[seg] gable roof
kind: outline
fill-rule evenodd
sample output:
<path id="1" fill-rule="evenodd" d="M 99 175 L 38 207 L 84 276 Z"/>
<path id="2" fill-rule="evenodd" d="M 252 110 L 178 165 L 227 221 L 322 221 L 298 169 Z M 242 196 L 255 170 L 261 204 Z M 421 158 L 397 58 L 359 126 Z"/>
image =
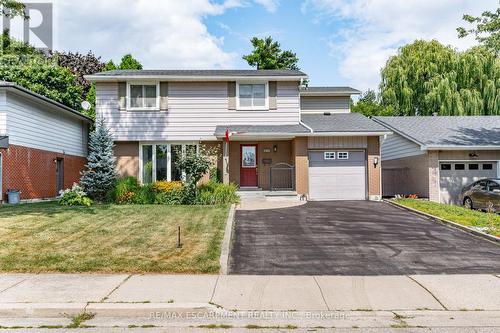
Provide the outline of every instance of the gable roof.
<path id="1" fill-rule="evenodd" d="M 350 87 L 344 87 L 340 86 L 336 87 L 332 86 L 309 86 L 300 88 L 300 95 L 303 96 L 348 96 L 362 93 L 358 90 Z"/>
<path id="2" fill-rule="evenodd" d="M 299 81 L 308 77 L 306 74 L 298 70 L 253 70 L 248 70 L 115 70 L 97 73 L 85 76 L 85 78 L 93 82 L 106 81 L 113 81 L 131 79 L 157 79 L 186 81 L 191 80 L 220 81 L 226 80 L 249 79 L 296 80 Z"/>
<path id="3" fill-rule="evenodd" d="M 7 89 L 25 97 L 29 98 L 37 102 L 54 107 L 58 110 L 63 112 L 68 113 L 89 123 L 93 122 L 93 120 L 80 112 L 69 107 L 63 104 L 44 96 L 34 92 L 28 89 L 14 83 L 5 81 L 0 81 L 0 88 Z"/>
<path id="4" fill-rule="evenodd" d="M 374 117 L 373 119 L 383 125 L 397 133 L 418 144 L 424 149 L 500 149 L 500 116 L 402 116 L 400 117 Z"/>

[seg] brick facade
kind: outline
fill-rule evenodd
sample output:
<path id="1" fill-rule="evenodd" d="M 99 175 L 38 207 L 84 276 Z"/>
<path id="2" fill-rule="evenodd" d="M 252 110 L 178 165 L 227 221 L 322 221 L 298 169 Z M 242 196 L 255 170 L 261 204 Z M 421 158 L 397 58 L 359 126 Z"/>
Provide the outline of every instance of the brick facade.
<path id="1" fill-rule="evenodd" d="M 379 136 L 375 137 L 367 137 L 367 163 L 368 171 L 367 169 L 368 177 L 368 195 L 370 200 L 381 200 L 381 162 Z M 375 159 L 378 159 L 378 165 L 375 164 Z"/>
<path id="2" fill-rule="evenodd" d="M 10 145 L 8 149 L 0 149 L 0 154 L 2 154 L 2 194 L 0 199 L 6 200 L 5 196 L 7 189 L 19 189 L 21 192 L 21 200 L 32 199 L 55 198 L 57 194 L 56 183 L 56 165 L 55 160 L 59 158 L 64 160 L 64 188 L 68 188 L 72 186 L 73 182 L 78 182 L 80 178 L 80 171 L 82 171 L 87 161 L 85 157 L 74 156 L 14 145 Z"/>

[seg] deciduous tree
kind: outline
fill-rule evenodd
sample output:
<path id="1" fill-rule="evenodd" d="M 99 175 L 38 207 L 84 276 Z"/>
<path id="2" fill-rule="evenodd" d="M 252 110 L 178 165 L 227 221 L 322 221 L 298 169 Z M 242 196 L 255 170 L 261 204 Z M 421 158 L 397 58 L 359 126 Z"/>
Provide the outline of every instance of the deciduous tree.
<path id="1" fill-rule="evenodd" d="M 467 29 L 463 27 L 457 28 L 459 37 L 462 38 L 472 34 L 475 36 L 476 40 L 484 46 L 498 55 L 500 52 L 500 8 L 493 12 L 489 11 L 483 12 L 481 16 L 476 17 L 466 14 L 463 16 L 463 20 L 471 24 L 475 25 L 475 27 Z"/>
<path id="2" fill-rule="evenodd" d="M 286 69 L 297 70 L 299 69 L 297 64 L 299 59 L 297 58 L 296 54 L 291 51 L 282 51 L 279 43 L 275 41 L 270 36 L 263 39 L 255 37 L 250 40 L 254 48 L 254 49 L 250 54 L 243 56 L 243 59 L 247 61 L 249 65 L 258 69 Z"/>
<path id="3" fill-rule="evenodd" d="M 389 107 L 383 107 L 380 103 L 379 98 L 374 90 L 369 89 L 361 95 L 359 99 L 355 104 L 351 105 L 351 111 L 354 112 L 360 113 L 368 117 L 386 115 L 391 115 L 393 110 Z"/>
<path id="4" fill-rule="evenodd" d="M 382 79 L 380 87 L 383 106 L 392 108 L 395 115 L 431 115 L 435 113 L 442 115 L 500 115 L 500 60 L 495 54 L 482 47 L 475 47 L 463 52 L 459 52 L 449 46 L 445 46 L 434 40 L 430 41 L 417 40 L 413 43 L 403 46 L 396 55 L 390 58 L 381 72 Z"/>

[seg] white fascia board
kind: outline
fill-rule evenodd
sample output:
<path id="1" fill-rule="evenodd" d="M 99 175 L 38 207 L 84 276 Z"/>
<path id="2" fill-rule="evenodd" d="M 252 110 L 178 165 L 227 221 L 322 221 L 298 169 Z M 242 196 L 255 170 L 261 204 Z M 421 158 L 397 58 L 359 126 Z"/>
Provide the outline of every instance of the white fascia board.
<path id="1" fill-rule="evenodd" d="M 392 134 L 392 132 L 388 131 L 381 132 L 377 131 L 373 131 L 375 132 L 316 132 L 310 133 L 298 134 L 295 136 L 316 136 L 320 137 L 325 136 L 374 136 L 379 136 L 387 134 Z"/>
<path id="2" fill-rule="evenodd" d="M 258 133 L 242 133 L 230 132 L 230 138 L 256 137 L 271 137 L 275 138 L 280 137 L 284 138 L 305 137 L 309 137 L 316 136 L 314 137 L 335 136 L 354 136 L 358 137 L 363 136 L 380 136 L 386 134 L 391 134 L 391 132 L 324 132 L 302 133 L 264 133 L 266 132 Z M 219 138 L 223 138 L 225 136 L 220 134 Z"/>
<path id="3" fill-rule="evenodd" d="M 83 77 L 90 82 L 108 82 L 149 80 L 166 81 L 240 81 L 251 80 L 274 81 L 299 81 L 308 77 L 306 76 L 177 76 L 155 75 L 146 75 L 142 76 L 134 75 L 103 76 L 93 75 L 87 75 Z"/>
<path id="4" fill-rule="evenodd" d="M 345 97 L 349 97 L 352 95 L 358 95 L 361 93 L 357 92 L 305 92 L 301 91 L 300 94 L 300 96 L 308 97 L 309 96 L 315 96 L 319 97 L 324 96 L 330 96 Z"/>
<path id="5" fill-rule="evenodd" d="M 496 145 L 476 146 L 466 146 L 446 145 L 429 145 L 425 147 L 428 150 L 451 150 L 455 151 L 460 150 L 500 150 L 500 146 Z"/>

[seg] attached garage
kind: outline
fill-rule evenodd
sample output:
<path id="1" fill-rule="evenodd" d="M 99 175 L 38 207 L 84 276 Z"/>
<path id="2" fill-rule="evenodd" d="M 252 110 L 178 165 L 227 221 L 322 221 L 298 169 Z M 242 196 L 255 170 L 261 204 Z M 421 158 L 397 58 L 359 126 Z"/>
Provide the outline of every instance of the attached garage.
<path id="1" fill-rule="evenodd" d="M 366 182 L 366 152 L 363 150 L 309 150 L 309 194 L 310 200 L 365 200 L 367 197 Z"/>
<path id="2" fill-rule="evenodd" d="M 440 199 L 441 203 L 452 204 L 462 204 L 459 202 L 459 196 L 463 187 L 475 181 L 486 178 L 497 178 L 497 161 L 469 161 L 465 162 L 461 161 L 440 161 Z"/>

